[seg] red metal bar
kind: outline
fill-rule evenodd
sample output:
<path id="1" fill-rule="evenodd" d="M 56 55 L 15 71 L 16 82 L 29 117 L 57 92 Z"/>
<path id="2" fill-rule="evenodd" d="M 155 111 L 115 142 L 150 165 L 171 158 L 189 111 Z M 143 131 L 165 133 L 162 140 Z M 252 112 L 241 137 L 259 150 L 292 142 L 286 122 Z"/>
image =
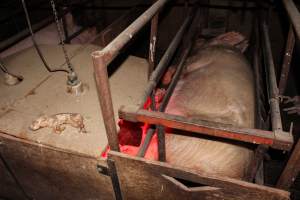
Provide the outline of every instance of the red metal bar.
<path id="1" fill-rule="evenodd" d="M 276 137 L 274 132 L 256 129 L 240 128 L 233 127 L 229 125 L 212 122 L 205 121 L 192 118 L 188 118 L 181 116 L 173 115 L 160 112 L 150 111 L 140 109 L 136 106 L 134 107 L 121 107 L 119 110 L 119 117 L 126 120 L 136 122 L 143 122 L 151 124 L 160 125 L 168 127 L 201 134 L 206 135 L 235 140 L 249 143 L 258 144 L 262 144 L 270 146 L 276 149 L 286 150 L 290 150 L 292 146 L 293 142 L 293 138 L 288 136 L 290 135 L 285 132 L 277 132 L 277 134 L 282 134 L 286 137 L 278 138 Z"/>

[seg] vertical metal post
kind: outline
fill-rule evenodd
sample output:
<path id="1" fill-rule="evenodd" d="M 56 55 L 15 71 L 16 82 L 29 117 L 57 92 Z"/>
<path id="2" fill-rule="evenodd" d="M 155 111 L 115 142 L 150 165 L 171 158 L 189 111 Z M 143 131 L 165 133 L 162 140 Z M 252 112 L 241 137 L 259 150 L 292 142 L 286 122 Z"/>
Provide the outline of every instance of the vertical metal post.
<path id="1" fill-rule="evenodd" d="M 293 26 L 295 31 L 295 34 L 299 40 L 300 38 L 300 14 L 293 0 L 282 0 L 284 6 L 286 10 L 291 22 Z"/>
<path id="2" fill-rule="evenodd" d="M 117 172 L 116 166 L 115 165 L 115 161 L 110 158 L 108 158 L 107 161 L 109 173 L 109 175 L 111 179 L 116 200 L 122 200 L 122 195 L 120 186 L 118 177 Z"/>
<path id="3" fill-rule="evenodd" d="M 271 47 L 268 28 L 265 21 L 263 21 L 262 24 L 263 37 L 264 45 L 263 52 L 266 66 L 268 74 L 269 92 L 269 99 L 271 111 L 271 115 L 272 129 L 275 133 L 276 137 L 277 135 L 277 131 L 282 131 L 282 124 L 280 112 L 279 101 L 279 96 L 276 78 L 275 69 Z"/>
<path id="4" fill-rule="evenodd" d="M 158 23 L 159 13 L 158 13 L 152 18 L 151 23 L 150 41 L 149 48 L 149 55 L 148 60 L 149 64 L 148 73 L 148 78 L 150 78 L 151 74 L 153 71 L 155 67 L 156 48 L 157 41 L 157 37 Z M 158 0 L 154 0 L 154 2 L 156 1 Z"/>
<path id="5" fill-rule="evenodd" d="M 277 183 L 276 187 L 282 189 L 288 190 L 292 185 L 296 178 L 300 170 L 300 140 L 298 140 L 298 141 L 282 173 Z"/>
<path id="6" fill-rule="evenodd" d="M 165 162 L 166 160 L 166 154 L 165 137 L 165 130 L 164 126 L 159 126 L 161 125 L 157 126 L 157 130 L 158 142 L 158 155 L 159 161 Z"/>
<path id="7" fill-rule="evenodd" d="M 114 113 L 111 94 L 107 70 L 107 65 L 105 62 L 105 57 L 106 57 L 105 53 L 99 52 L 94 52 L 92 55 L 93 60 L 94 68 L 96 83 L 98 87 L 98 93 L 102 114 L 104 123 L 107 134 L 107 137 L 110 148 L 115 151 L 119 151 L 119 145 L 117 132 L 116 125 L 114 117 Z"/>
<path id="8" fill-rule="evenodd" d="M 287 83 L 290 66 L 292 58 L 293 51 L 295 44 L 295 39 L 293 27 L 291 24 L 290 26 L 287 39 L 287 40 L 284 57 L 281 72 L 279 84 L 279 95 L 283 95 L 285 91 Z"/>

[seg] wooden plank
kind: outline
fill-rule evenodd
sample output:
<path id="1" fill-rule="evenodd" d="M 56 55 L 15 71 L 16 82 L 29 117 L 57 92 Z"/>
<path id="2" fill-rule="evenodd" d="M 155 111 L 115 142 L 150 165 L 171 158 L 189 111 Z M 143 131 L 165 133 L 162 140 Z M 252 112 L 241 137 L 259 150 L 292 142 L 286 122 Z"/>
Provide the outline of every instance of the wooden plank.
<path id="1" fill-rule="evenodd" d="M 299 174 L 300 168 L 300 141 L 299 139 L 284 169 L 277 183 L 276 187 L 288 190 L 292 185 L 296 179 L 297 175 Z"/>
<path id="2" fill-rule="evenodd" d="M 275 137 L 274 133 L 270 131 L 261 130 L 257 129 L 241 128 L 236 128 L 229 125 L 212 122 L 191 118 L 186 118 L 182 116 L 173 115 L 160 112 L 150 111 L 139 109 L 138 106 L 126 107 L 122 106 L 119 110 L 119 117 L 123 119 L 135 122 L 147 122 L 145 123 L 160 125 L 168 127 L 202 134 L 212 136 L 230 139 L 240 141 L 257 144 L 262 144 L 270 146 L 276 149 L 286 150 L 290 150 L 292 148 L 293 140 L 289 133 L 284 132 L 276 134 L 285 135 L 285 137 Z"/>
<path id="3" fill-rule="evenodd" d="M 114 195 L 112 189 L 110 177 L 98 173 L 96 164 L 105 165 L 105 161 L 92 157 L 65 151 L 60 149 L 43 145 L 26 140 L 21 139 L 0 133 L 0 142 L 1 140 L 0 152 L 14 173 L 24 189 L 29 196 L 35 199 L 88 199 L 113 199 Z M 9 176 L 8 172 L 0 175 L 4 175 L 8 178 L 0 178 L 0 188 L 8 185 L 8 180 L 12 183 L 8 176 Z M 14 191 L 13 184 L 11 184 L 11 188 L 7 188 L 7 190 L 0 189 L 0 197 L 10 195 L 9 191 Z"/>
<path id="4" fill-rule="evenodd" d="M 121 187 L 123 199 L 128 199 L 132 200 L 139 199 L 149 199 L 153 200 L 158 199 L 204 199 L 241 200 L 239 199 L 256 200 L 258 199 L 263 200 L 285 200 L 289 199 L 289 192 L 264 186 L 260 186 L 255 184 L 228 178 L 212 176 L 204 173 L 195 173 L 194 171 L 180 168 L 162 162 L 146 160 L 142 158 L 134 157 L 114 151 L 110 151 L 109 157 L 114 160 L 116 165 Z"/>

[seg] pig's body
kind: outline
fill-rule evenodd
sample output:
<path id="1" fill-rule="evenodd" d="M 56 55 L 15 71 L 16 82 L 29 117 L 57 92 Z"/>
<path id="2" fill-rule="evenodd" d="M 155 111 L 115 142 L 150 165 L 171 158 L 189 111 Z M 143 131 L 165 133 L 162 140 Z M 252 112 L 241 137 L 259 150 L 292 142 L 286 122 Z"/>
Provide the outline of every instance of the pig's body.
<path id="1" fill-rule="evenodd" d="M 186 71 L 179 81 L 167 107 L 166 112 L 168 113 L 190 117 L 227 124 L 237 127 L 241 127 L 254 128 L 255 116 L 255 102 L 253 78 L 251 69 L 247 61 L 242 54 L 232 48 L 218 45 L 207 47 L 201 50 L 196 49 L 188 59 L 186 63 Z M 253 156 L 253 152 L 250 148 L 224 142 L 198 138 L 191 138 L 170 134 L 166 134 L 166 141 L 167 161 L 180 166 L 195 169 L 203 172 L 241 179 L 245 179 L 247 169 Z"/>

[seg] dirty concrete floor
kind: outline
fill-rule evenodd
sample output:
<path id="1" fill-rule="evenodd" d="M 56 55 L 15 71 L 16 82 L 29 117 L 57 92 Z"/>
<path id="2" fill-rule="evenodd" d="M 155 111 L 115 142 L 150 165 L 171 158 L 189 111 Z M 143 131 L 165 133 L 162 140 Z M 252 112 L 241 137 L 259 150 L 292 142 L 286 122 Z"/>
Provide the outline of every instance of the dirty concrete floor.
<path id="1" fill-rule="evenodd" d="M 67 45 L 69 55 L 72 57 L 71 63 L 75 66 L 75 70 L 78 74 L 86 89 L 84 94 L 80 96 L 75 96 L 66 92 L 66 74 L 62 72 L 52 73 L 47 72 L 36 52 L 34 48 L 29 48 L 5 59 L 4 62 L 10 71 L 15 74 L 21 75 L 25 78 L 19 85 L 13 86 L 8 86 L 4 84 L 3 72 L 0 75 L 0 131 L 1 132 L 34 141 L 38 143 L 43 144 L 93 156 L 98 156 L 105 148 L 107 144 L 107 140 L 104 125 L 102 118 L 94 79 L 92 61 L 90 54 L 94 51 L 100 48 L 94 45 Z M 115 115 L 117 118 L 117 110 L 122 105 L 136 104 L 147 82 L 147 60 L 136 57 L 130 55 L 111 76 L 110 79 Z M 60 134 L 54 134 L 50 128 L 44 128 L 37 131 L 32 131 L 28 128 L 32 121 L 42 115 L 52 115 L 59 113 L 79 113 L 84 117 L 84 121 L 88 134 L 80 134 L 77 129 L 69 126 Z M 41 48 L 49 65 L 53 68 L 66 68 L 64 61 L 63 55 L 59 46 L 42 45 Z"/>

